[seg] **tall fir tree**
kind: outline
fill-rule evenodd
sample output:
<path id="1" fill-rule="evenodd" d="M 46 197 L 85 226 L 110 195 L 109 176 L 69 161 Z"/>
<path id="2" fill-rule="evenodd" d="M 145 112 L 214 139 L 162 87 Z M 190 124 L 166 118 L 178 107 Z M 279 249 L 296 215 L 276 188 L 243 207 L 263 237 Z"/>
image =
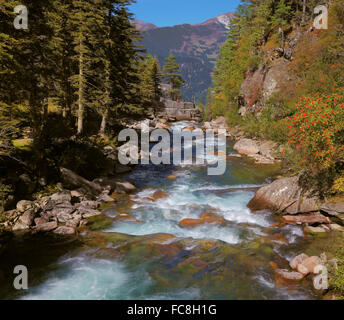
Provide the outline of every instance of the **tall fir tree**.
<path id="1" fill-rule="evenodd" d="M 164 73 L 163 77 L 167 83 L 171 85 L 172 89 L 168 92 L 172 100 L 177 100 L 181 99 L 182 96 L 180 88 L 183 86 L 184 82 L 182 78 L 181 73 L 180 67 L 174 55 L 172 54 L 166 58 L 165 63 L 163 67 L 163 73 Z"/>

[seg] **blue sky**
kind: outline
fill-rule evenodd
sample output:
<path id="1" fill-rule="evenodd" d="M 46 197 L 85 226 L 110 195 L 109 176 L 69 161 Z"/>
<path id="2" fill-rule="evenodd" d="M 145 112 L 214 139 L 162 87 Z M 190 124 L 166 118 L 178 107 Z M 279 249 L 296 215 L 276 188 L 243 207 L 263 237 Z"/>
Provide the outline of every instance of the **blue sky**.
<path id="1" fill-rule="evenodd" d="M 138 2 L 130 6 L 130 11 L 134 14 L 136 18 L 143 21 L 152 23 L 160 27 L 169 26 L 186 23 L 195 24 L 203 22 L 220 14 L 235 11 L 241 0 L 135 0 Z"/>

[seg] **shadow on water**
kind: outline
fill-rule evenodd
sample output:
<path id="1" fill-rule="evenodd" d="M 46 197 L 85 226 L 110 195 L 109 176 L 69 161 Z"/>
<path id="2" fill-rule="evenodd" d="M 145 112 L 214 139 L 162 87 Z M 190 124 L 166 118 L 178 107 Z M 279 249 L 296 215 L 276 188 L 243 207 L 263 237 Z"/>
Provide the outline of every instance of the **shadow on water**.
<path id="1" fill-rule="evenodd" d="M 13 273 L 15 266 L 20 265 L 26 266 L 29 274 L 29 287 L 37 286 L 46 280 L 50 272 L 60 267 L 56 262 L 64 255 L 68 252 L 81 247 L 81 243 L 76 237 L 63 237 L 52 234 L 32 234 L 24 232 L 7 238 L 4 250 L 0 256 L 0 299 L 14 299 L 19 297 L 26 292 L 13 289 L 13 281 L 17 275 Z"/>

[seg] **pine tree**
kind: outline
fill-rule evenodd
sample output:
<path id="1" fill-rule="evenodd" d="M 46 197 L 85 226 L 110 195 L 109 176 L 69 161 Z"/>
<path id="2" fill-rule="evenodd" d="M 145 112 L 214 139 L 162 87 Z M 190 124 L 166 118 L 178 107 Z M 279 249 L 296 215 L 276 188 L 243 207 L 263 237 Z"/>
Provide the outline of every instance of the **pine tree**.
<path id="1" fill-rule="evenodd" d="M 75 72 L 76 66 L 73 58 L 74 54 L 72 31 L 71 18 L 70 14 L 72 7 L 72 0 L 54 0 L 51 9 L 48 13 L 48 23 L 52 30 L 53 34 L 51 44 L 56 68 L 55 71 L 56 83 L 55 87 L 56 91 L 55 94 L 58 102 L 62 109 L 63 118 L 67 119 L 69 125 L 72 125 L 72 117 L 73 105 L 75 101 L 74 93 L 70 77 L 73 72 Z"/>
<path id="2" fill-rule="evenodd" d="M 179 66 L 174 55 L 172 53 L 170 56 L 166 58 L 163 68 L 164 75 L 163 76 L 167 83 L 171 85 L 172 89 L 170 91 L 169 89 L 169 94 L 172 100 L 176 100 L 181 99 L 181 92 L 180 88 L 183 86 L 184 82 L 181 75 L 181 71 Z"/>
<path id="3" fill-rule="evenodd" d="M 142 99 L 143 105 L 147 108 L 151 108 L 155 111 L 159 109 L 161 95 L 162 95 L 160 87 L 161 81 L 161 77 L 160 66 L 158 60 L 150 55 L 148 55 L 140 64 L 139 73 L 140 71 L 140 92 Z"/>

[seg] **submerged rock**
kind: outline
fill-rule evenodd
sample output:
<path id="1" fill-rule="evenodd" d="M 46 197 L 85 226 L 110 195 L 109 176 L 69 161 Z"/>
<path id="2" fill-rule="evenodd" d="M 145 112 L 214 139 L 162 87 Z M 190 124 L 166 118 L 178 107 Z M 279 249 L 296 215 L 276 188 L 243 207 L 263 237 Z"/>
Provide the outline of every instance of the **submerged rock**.
<path id="1" fill-rule="evenodd" d="M 297 280 L 295 281 L 302 280 L 304 277 L 305 276 L 301 273 L 293 271 L 289 271 L 286 269 L 276 269 L 275 271 L 278 275 L 287 280 Z"/>
<path id="2" fill-rule="evenodd" d="M 158 201 L 156 200 L 167 198 L 169 195 L 165 192 L 161 190 L 157 190 L 157 192 L 156 190 L 150 198 L 154 201 Z"/>
<path id="3" fill-rule="evenodd" d="M 225 223 L 226 221 L 225 219 L 216 215 L 208 213 L 203 213 L 199 219 L 183 219 L 183 220 L 179 222 L 179 224 L 181 227 L 190 228 L 196 227 L 204 224 L 215 223 L 220 225 Z"/>

